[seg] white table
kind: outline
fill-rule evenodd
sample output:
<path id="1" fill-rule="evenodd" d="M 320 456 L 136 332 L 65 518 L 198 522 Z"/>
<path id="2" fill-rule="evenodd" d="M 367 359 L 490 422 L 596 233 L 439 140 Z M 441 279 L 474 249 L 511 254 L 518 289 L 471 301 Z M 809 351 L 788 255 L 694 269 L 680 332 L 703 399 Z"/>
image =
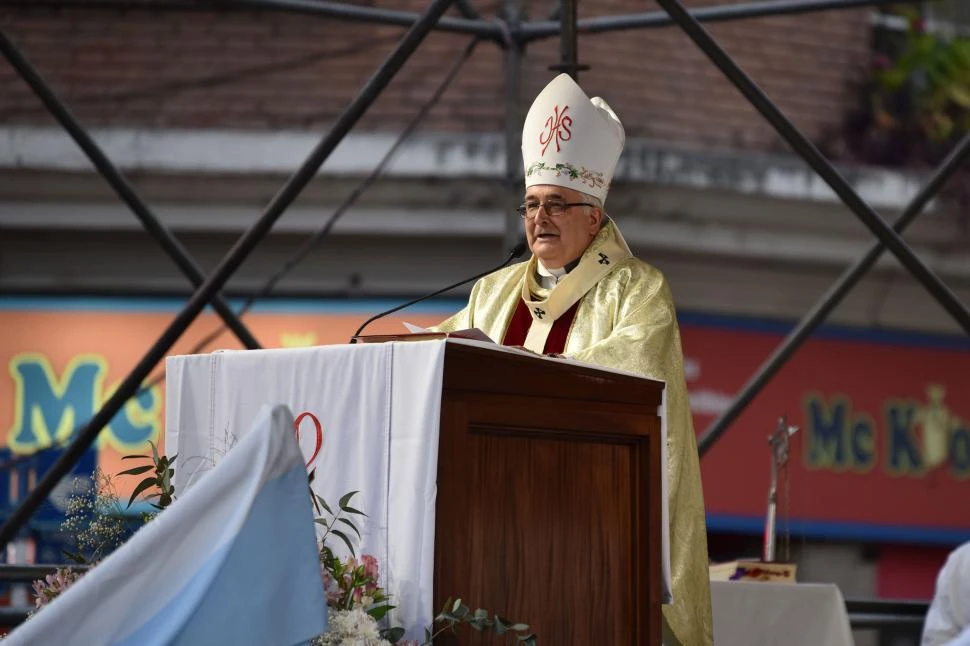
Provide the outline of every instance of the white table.
<path id="1" fill-rule="evenodd" d="M 715 582 L 711 583 L 715 646 L 853 646 L 853 639 L 843 597 L 838 587 L 832 584 L 815 584 L 744 582 Z"/>

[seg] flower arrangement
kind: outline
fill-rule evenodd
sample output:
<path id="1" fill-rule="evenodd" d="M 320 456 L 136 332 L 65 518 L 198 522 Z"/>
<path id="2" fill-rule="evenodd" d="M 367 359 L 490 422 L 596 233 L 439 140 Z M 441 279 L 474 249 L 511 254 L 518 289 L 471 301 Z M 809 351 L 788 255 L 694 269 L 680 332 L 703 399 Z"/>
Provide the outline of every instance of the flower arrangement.
<path id="1" fill-rule="evenodd" d="M 315 646 L 387 646 L 398 643 L 405 631 L 401 628 L 380 628 L 378 622 L 393 608 L 386 593 L 378 584 L 379 566 L 376 558 L 371 555 L 363 555 L 359 564 L 354 555 L 355 551 L 348 530 L 360 538 L 360 532 L 353 520 L 353 516 L 366 516 L 362 512 L 350 506 L 350 501 L 358 492 L 351 492 L 340 498 L 336 514 L 321 496 L 314 494 L 311 489 L 311 498 L 319 516 L 314 521 L 325 529 L 319 540 L 320 563 L 329 614 L 328 633 L 317 637 L 311 644 Z M 352 555 L 341 561 L 326 542 L 332 536 L 338 538 L 346 545 Z"/>
<path id="2" fill-rule="evenodd" d="M 326 528 L 320 540 L 320 560 L 329 613 L 329 630 L 311 643 L 316 646 L 432 646 L 434 638 L 446 631 L 457 632 L 458 625 L 466 624 L 478 632 L 491 632 L 498 636 L 508 636 L 524 646 L 536 646 L 537 636 L 528 632 L 529 625 L 509 621 L 480 608 L 473 612 L 459 599 L 453 601 L 450 597 L 441 612 L 435 617 L 433 626 L 425 629 L 425 642 L 401 641 L 405 631 L 399 627 L 380 628 L 379 623 L 393 607 L 387 594 L 379 585 L 379 564 L 375 557 L 365 554 L 357 561 L 351 535 L 341 529 L 345 527 L 360 539 L 360 533 L 352 517 L 367 515 L 349 505 L 351 499 L 359 492 L 353 491 L 340 498 L 337 513 L 333 512 L 323 498 L 311 492 L 318 514 L 315 522 Z M 331 535 L 339 538 L 352 554 L 345 560 L 338 559 L 326 542 Z"/>

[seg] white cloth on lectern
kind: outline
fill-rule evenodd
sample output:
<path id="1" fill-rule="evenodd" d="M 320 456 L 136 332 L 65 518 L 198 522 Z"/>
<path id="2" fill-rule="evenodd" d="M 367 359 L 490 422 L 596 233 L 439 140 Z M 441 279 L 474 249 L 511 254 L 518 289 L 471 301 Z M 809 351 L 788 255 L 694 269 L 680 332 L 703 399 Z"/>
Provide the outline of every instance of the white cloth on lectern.
<path id="1" fill-rule="evenodd" d="M 368 515 L 358 521 L 362 536 L 356 553 L 374 555 L 380 563 L 382 584 L 392 596 L 391 623 L 405 628 L 408 639 L 422 639 L 433 618 L 433 544 L 435 513 L 437 448 L 445 341 L 434 340 L 415 343 L 339 345 L 308 348 L 221 352 L 209 355 L 171 357 L 167 362 L 166 451 L 178 454 L 175 481 L 176 491 L 193 487 L 200 475 L 221 459 L 235 438 L 225 433 L 235 420 L 251 415 L 252 410 L 267 402 L 282 402 L 290 407 L 299 423 L 300 445 L 308 462 L 316 451 L 316 422 L 320 424 L 322 444 L 308 468 L 317 470 L 311 487 L 335 509 L 340 496 L 358 490 L 350 504 Z M 343 554 L 339 541 L 332 546 Z"/>

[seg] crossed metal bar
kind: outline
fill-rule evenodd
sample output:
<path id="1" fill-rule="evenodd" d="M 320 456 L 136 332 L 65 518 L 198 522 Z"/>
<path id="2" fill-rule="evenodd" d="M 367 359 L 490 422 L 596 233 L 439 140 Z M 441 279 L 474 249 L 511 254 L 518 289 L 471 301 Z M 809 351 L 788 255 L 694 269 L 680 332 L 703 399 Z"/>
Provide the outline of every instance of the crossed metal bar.
<path id="1" fill-rule="evenodd" d="M 698 451 L 703 456 L 810 335 L 838 305 L 849 292 L 875 263 L 886 248 L 881 240 L 876 240 L 862 257 L 846 270 L 793 329 L 745 385 L 729 407 L 710 426 L 698 440 Z M 967 134 L 957 145 L 893 224 L 892 229 L 899 235 L 916 218 L 956 171 L 970 156 L 970 134 Z"/>
<path id="2" fill-rule="evenodd" d="M 726 20 L 890 4 L 889 0 L 796 0 L 713 7 L 689 12 L 676 0 L 656 0 L 666 13 L 659 12 L 576 21 L 574 0 L 569 0 L 558 27 L 553 23 L 521 23 L 516 14 L 510 22 L 480 20 L 468 0 L 433 0 L 422 14 L 346 5 L 325 0 L 235 0 L 234 5 L 256 6 L 410 27 L 402 40 L 360 92 L 335 125 L 267 206 L 257 222 L 241 237 L 210 276 L 203 280 L 183 309 L 94 417 L 89 421 L 12 516 L 0 528 L 0 545 L 8 543 L 84 452 L 201 311 L 215 296 L 320 168 L 331 152 L 361 117 L 432 28 L 475 35 L 497 41 L 513 52 L 508 61 L 509 88 L 517 88 L 521 52 L 526 42 L 565 31 L 562 49 L 563 63 L 577 69 L 575 43 L 565 42 L 577 34 L 677 24 L 822 178 L 880 240 L 836 284 L 748 385 L 732 407 L 733 416 L 701 438 L 700 448 L 702 455 L 761 387 L 887 247 L 970 334 L 970 312 L 911 251 L 897 234 L 916 216 L 970 152 L 970 138 L 964 139 L 900 218 L 891 228 L 865 203 L 825 157 L 795 127 L 700 25 L 700 21 Z M 120 195 L 144 222 L 156 221 L 120 175 L 64 108 L 67 118 L 57 117 L 72 134 L 96 165 Z M 54 113 L 59 104 L 40 79 L 36 74 L 36 91 Z M 9 61 L 19 53 L 0 31 L 0 44 Z M 442 18 L 452 2 L 458 2 L 463 18 Z M 510 168 L 518 161 L 507 155 Z M 212 4 L 225 9 L 225 1 Z"/>
<path id="3" fill-rule="evenodd" d="M 694 9 L 689 13 L 701 22 L 715 22 L 785 15 L 792 15 L 829 10 L 843 10 L 875 6 L 898 4 L 898 0 L 764 0 L 760 2 L 716 6 Z M 235 0 L 234 4 L 322 16 L 338 19 L 406 26 L 414 24 L 419 14 L 411 12 L 353 5 L 327 0 Z M 673 26 L 676 22 L 668 13 L 654 12 L 601 17 L 575 21 L 574 33 L 590 34 L 644 28 Z M 500 23 L 478 19 L 468 0 L 457 0 L 456 4 L 464 17 L 460 18 L 443 17 L 435 28 L 440 31 L 471 34 L 505 45 L 508 34 Z M 521 46 L 534 40 L 557 36 L 570 27 L 570 21 L 562 22 L 563 13 L 558 11 L 553 14 L 555 19 L 533 22 L 524 22 L 512 29 L 512 36 Z M 213 2 L 213 7 L 226 8 L 226 2 Z"/>
<path id="4" fill-rule="evenodd" d="M 49 111 L 69 134 L 120 198 L 125 203 L 193 285 L 196 289 L 203 283 L 204 275 L 189 253 L 151 211 L 121 172 L 114 165 L 107 156 L 21 52 L 17 48 L 0 28 L 0 52 L 30 87 Z M 260 349 L 261 345 L 235 314 L 223 298 L 217 293 L 210 304 L 247 349 Z"/>
<path id="5" fill-rule="evenodd" d="M 180 312 L 111 396 L 79 432 L 76 437 L 0 529 L 0 546 L 9 543 L 34 511 L 50 494 L 59 481 L 68 473 L 127 400 L 133 396 L 154 367 L 166 354 L 206 305 L 222 287 L 312 179 L 327 158 L 380 94 L 454 0 L 433 0 L 388 57 L 345 110 L 337 121 L 266 207 L 260 217 L 241 237 L 212 273 L 195 292 Z"/>

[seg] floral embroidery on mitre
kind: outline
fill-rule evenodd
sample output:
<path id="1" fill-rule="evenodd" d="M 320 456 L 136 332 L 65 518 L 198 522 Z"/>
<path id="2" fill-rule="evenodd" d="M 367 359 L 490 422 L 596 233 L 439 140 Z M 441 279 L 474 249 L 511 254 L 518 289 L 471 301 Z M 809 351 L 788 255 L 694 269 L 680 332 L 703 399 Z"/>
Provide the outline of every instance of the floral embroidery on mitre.
<path id="1" fill-rule="evenodd" d="M 542 171 L 554 171 L 557 178 L 565 175 L 574 180 L 578 180 L 582 183 L 594 188 L 602 188 L 605 184 L 605 180 L 602 172 L 598 172 L 590 170 L 584 167 L 577 168 L 573 165 L 569 163 L 557 163 L 553 165 L 549 165 L 542 161 L 538 161 L 531 164 L 526 171 L 526 178 Z"/>

